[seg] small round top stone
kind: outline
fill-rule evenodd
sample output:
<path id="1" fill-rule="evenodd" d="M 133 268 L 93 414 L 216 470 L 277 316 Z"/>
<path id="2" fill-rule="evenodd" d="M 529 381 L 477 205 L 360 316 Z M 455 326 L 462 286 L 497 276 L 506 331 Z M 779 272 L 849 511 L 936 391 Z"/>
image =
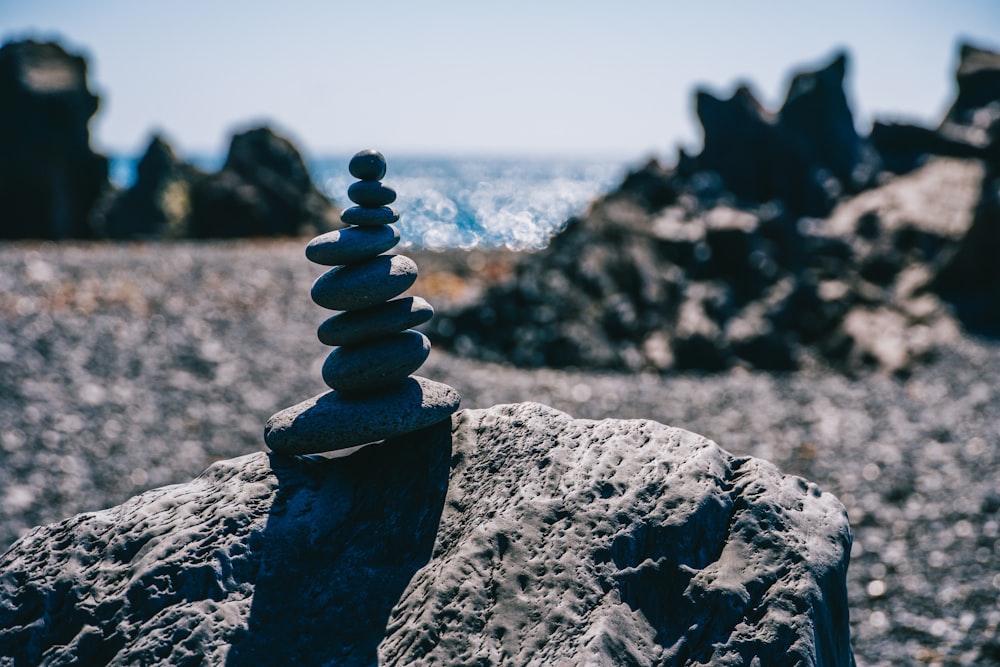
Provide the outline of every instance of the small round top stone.
<path id="1" fill-rule="evenodd" d="M 349 164 L 349 173 L 356 178 L 363 180 L 379 180 L 385 175 L 386 169 L 386 161 L 383 155 L 377 151 L 372 149 L 368 149 L 359 152 L 352 157 Z"/>

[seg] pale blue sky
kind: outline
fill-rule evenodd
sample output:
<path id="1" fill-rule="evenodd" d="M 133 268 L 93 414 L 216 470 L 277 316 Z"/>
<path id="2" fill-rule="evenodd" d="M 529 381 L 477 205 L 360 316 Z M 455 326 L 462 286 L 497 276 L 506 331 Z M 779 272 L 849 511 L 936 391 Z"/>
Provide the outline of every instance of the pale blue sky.
<path id="1" fill-rule="evenodd" d="M 760 98 L 772 108 L 782 100 L 792 66 L 824 63 L 837 48 L 848 47 L 852 57 L 848 89 L 860 128 L 866 131 L 874 117 L 936 122 L 951 100 L 958 39 L 1000 49 L 1000 0 L 959 0 L 707 2 L 548 0 L 383 2 L 180 0 L 156 3 L 131 0 L 0 0 L 0 39 L 55 36 L 90 58 L 92 87 L 102 94 L 102 107 L 92 125 L 94 144 L 104 151 L 141 152 L 153 130 L 160 129 L 181 153 L 223 151 L 233 129 L 268 120 L 312 155 L 349 152 L 372 145 L 388 153 L 471 153 L 605 155 L 634 159 L 656 154 L 672 162 L 678 144 L 697 149 L 701 137 L 693 112 L 693 86 L 700 85 L 727 96 L 739 81 L 749 81 Z"/>

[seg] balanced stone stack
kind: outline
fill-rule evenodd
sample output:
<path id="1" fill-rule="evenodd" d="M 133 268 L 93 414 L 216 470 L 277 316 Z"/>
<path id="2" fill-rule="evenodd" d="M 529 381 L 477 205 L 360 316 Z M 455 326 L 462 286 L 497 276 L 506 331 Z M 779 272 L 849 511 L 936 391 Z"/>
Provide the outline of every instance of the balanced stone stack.
<path id="1" fill-rule="evenodd" d="M 395 298 L 410 288 L 417 278 L 417 265 L 404 255 L 384 254 L 401 240 L 393 224 L 400 218 L 389 205 L 397 198 L 394 190 L 380 183 L 386 171 L 386 161 L 378 151 L 368 150 L 356 154 L 350 161 L 349 172 L 360 180 L 349 186 L 348 197 L 358 205 L 344 210 L 340 219 L 348 227 L 318 236 L 307 245 L 306 257 L 316 263 L 334 267 L 316 280 L 310 293 L 315 304 L 338 312 L 320 325 L 317 335 L 322 343 L 335 346 L 323 366 L 322 377 L 331 390 L 274 414 L 265 425 L 265 441 L 273 451 L 290 454 L 314 454 L 361 446 L 427 427 L 447 419 L 459 407 L 460 395 L 450 386 L 412 375 L 423 363 L 431 350 L 428 338 L 412 328 L 431 319 L 434 309 L 421 297 Z"/>

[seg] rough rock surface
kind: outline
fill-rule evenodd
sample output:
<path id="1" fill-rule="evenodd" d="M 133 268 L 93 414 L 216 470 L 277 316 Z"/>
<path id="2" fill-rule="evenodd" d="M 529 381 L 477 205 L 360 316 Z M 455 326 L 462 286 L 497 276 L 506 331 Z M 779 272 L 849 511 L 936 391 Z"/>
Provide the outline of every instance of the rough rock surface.
<path id="1" fill-rule="evenodd" d="M 88 89 L 86 62 L 82 56 L 69 54 L 59 44 L 23 41 L 6 43 L 0 50 L 0 201 L 0 239 L 31 238 L 55 239 L 92 237 L 88 215 L 108 181 L 108 163 L 106 157 L 94 153 L 90 148 L 88 122 L 98 108 L 98 97 Z"/>
<path id="2" fill-rule="evenodd" d="M 214 664 L 524 664 L 705 664 L 852 664 L 845 582 L 851 538 L 844 509 L 831 495 L 758 459 L 732 456 L 701 436 L 648 421 L 583 421 L 537 404 L 517 404 L 457 413 L 451 434 L 447 422 L 341 459 L 317 461 L 256 454 L 216 464 L 193 482 L 145 492 L 120 506 L 35 529 L 0 558 L 0 653 L 14 664 L 66 664 L 73 662 L 186 664 L 203 658 Z"/>
<path id="3" fill-rule="evenodd" d="M 191 191 L 191 236 L 198 238 L 230 238 L 252 236 L 296 235 L 325 231 L 335 226 L 335 213 L 328 199 L 316 189 L 299 152 L 288 140 L 275 134 L 269 127 L 258 127 L 235 135 L 232 139 L 226 161 L 220 171 L 197 180 Z"/>
<path id="4" fill-rule="evenodd" d="M 0 244 L 0 529 L 0 551 L 36 526 L 119 504 L 150 488 L 191 480 L 213 462 L 264 449 L 259 428 L 274 411 L 326 388 L 319 376 L 326 350 L 303 348 L 325 312 L 307 299 L 284 298 L 305 289 L 322 269 L 302 260 L 302 240 L 97 244 Z M 994 666 L 1000 659 L 1000 610 L 997 606 L 1000 565 L 1000 449 L 990 443 L 1000 442 L 1000 341 L 962 335 L 907 376 L 866 375 L 856 378 L 814 366 L 780 374 L 734 368 L 717 374 L 600 372 L 518 368 L 483 362 L 433 349 L 423 372 L 460 390 L 465 408 L 481 408 L 530 398 L 582 418 L 648 418 L 706 435 L 736 454 L 763 458 L 834 493 L 849 511 L 854 539 L 847 581 L 853 641 L 859 664 L 877 667 L 927 663 Z M 499 275 L 494 263 L 510 257 L 459 252 L 416 252 L 427 296 L 439 304 L 454 285 Z"/>

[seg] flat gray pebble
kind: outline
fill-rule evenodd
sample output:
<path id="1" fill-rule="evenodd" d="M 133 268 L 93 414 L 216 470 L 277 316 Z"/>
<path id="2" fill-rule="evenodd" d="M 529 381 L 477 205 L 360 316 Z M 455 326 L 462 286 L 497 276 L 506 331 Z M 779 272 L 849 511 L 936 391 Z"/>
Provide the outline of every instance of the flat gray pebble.
<path id="1" fill-rule="evenodd" d="M 376 208 L 367 208 L 358 206 L 354 206 L 344 210 L 341 214 L 341 221 L 345 224 L 363 226 L 372 226 L 390 224 L 399 221 L 399 213 L 392 208 L 387 206 L 383 206 Z"/>
<path id="2" fill-rule="evenodd" d="M 431 348 L 429 340 L 420 332 L 408 330 L 366 343 L 337 347 L 329 354 L 322 368 L 322 377 L 328 386 L 343 393 L 367 392 L 396 384 L 417 370 L 427 358 Z"/>
<path id="3" fill-rule="evenodd" d="M 418 271 L 417 266 L 410 258 L 400 255 L 382 255 L 359 263 L 333 268 L 316 279 L 311 290 L 312 300 L 319 306 L 330 309 L 346 311 L 367 308 L 387 301 L 399 295 L 411 287 L 417 278 Z"/>
<path id="4" fill-rule="evenodd" d="M 413 376 L 391 390 L 375 395 L 349 397 L 334 391 L 315 396 L 273 415 L 265 424 L 265 443 L 276 452 L 286 454 L 314 454 L 349 448 L 397 436 L 430 426 L 446 419 L 459 408 L 461 397 L 452 387 L 417 376 Z"/>
<path id="5" fill-rule="evenodd" d="M 317 332 L 319 340 L 326 345 L 346 345 L 373 340 L 394 333 L 415 327 L 431 319 L 434 313 L 433 307 L 423 298 L 415 296 L 394 300 L 369 308 L 340 313 L 329 318 L 320 325 Z"/>
<path id="6" fill-rule="evenodd" d="M 350 174 L 356 178 L 364 180 L 379 180 L 385 175 L 387 166 L 385 158 L 379 151 L 372 149 L 366 149 L 355 154 L 350 161 L 348 167 Z"/>
<path id="7" fill-rule="evenodd" d="M 316 237 L 309 242 L 305 250 L 306 258 L 315 263 L 328 266 L 334 266 L 359 262 L 376 256 L 391 249 L 399 243 L 400 237 L 398 230 L 394 226 L 382 225 L 370 227 L 350 227 L 331 231 Z"/>
<path id="8" fill-rule="evenodd" d="M 348 196 L 351 201 L 365 208 L 375 208 L 385 206 L 394 202 L 397 195 L 394 189 L 386 186 L 378 181 L 359 181 L 350 185 L 348 189 Z"/>

